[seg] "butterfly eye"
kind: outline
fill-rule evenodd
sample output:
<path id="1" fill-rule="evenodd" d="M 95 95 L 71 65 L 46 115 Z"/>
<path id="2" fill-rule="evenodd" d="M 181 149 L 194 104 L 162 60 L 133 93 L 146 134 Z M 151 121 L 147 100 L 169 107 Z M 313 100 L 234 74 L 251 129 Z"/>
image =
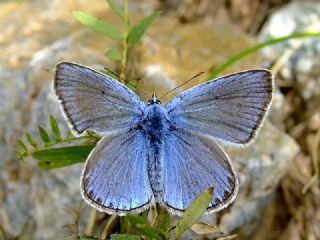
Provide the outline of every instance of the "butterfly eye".
<path id="1" fill-rule="evenodd" d="M 161 104 L 161 101 L 160 100 L 156 100 L 150 99 L 152 100 L 149 100 L 147 104 L 149 105 L 154 104 Z"/>

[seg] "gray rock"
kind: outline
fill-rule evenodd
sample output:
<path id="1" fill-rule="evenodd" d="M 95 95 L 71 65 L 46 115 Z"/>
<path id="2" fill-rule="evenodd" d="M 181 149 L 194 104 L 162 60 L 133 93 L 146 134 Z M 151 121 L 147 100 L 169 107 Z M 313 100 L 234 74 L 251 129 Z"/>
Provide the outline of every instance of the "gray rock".
<path id="1" fill-rule="evenodd" d="M 291 85 L 297 85 L 299 90 L 301 89 L 302 96 L 307 100 L 320 93 L 320 76 L 319 72 L 320 62 L 320 42 L 318 37 L 312 38 L 294 39 L 278 44 L 263 48 L 261 52 L 264 63 L 267 66 L 277 60 L 289 49 L 295 49 L 295 45 L 299 44 L 302 40 L 302 46 L 295 50 L 289 59 L 280 70 L 281 77 Z M 320 26 L 319 18 L 320 14 L 320 2 L 293 2 L 278 10 L 274 13 L 263 27 L 259 35 L 260 41 L 285 36 L 297 32 L 320 32 Z"/>
<path id="2" fill-rule="evenodd" d="M 293 157 L 298 153 L 299 149 L 297 143 L 289 136 L 280 131 L 268 121 L 266 121 L 260 132 L 256 140 L 248 148 L 242 149 L 228 149 L 230 156 L 234 163 L 240 178 L 240 192 L 238 198 L 227 213 L 221 218 L 221 227 L 223 231 L 228 232 L 236 230 L 240 231 L 245 236 L 250 236 L 255 228 L 262 213 L 265 208 L 271 201 L 274 193 L 279 183 L 288 170 Z"/>

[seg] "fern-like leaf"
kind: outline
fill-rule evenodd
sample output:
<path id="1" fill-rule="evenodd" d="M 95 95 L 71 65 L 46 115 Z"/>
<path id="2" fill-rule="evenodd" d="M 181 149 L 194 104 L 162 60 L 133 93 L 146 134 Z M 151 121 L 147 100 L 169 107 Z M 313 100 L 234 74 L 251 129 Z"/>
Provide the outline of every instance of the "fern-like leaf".
<path id="1" fill-rule="evenodd" d="M 51 142 L 49 135 L 45 129 L 43 127 L 39 126 L 38 128 L 39 132 L 39 135 L 42 140 L 44 143 L 46 145 Z"/>
<path id="2" fill-rule="evenodd" d="M 59 141 L 61 139 L 61 135 L 58 123 L 56 119 L 51 115 L 50 116 L 50 123 L 53 135 L 56 141 Z"/>
<path id="3" fill-rule="evenodd" d="M 29 144 L 33 147 L 37 149 L 38 148 L 38 144 L 37 143 L 30 133 L 27 132 L 26 135 L 27 140 Z"/>

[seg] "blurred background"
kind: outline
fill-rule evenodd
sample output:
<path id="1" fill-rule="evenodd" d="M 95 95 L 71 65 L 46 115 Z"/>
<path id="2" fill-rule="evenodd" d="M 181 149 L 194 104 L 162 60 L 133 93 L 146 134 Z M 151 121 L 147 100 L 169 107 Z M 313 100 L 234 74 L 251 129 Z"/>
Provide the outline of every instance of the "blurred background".
<path id="1" fill-rule="evenodd" d="M 39 169 L 36 161 L 30 158 L 20 163 L 12 150 L 17 147 L 17 138 L 25 140 L 25 133 L 29 132 L 37 138 L 37 126 L 50 127 L 50 113 L 57 118 L 61 126 L 67 128 L 52 88 L 53 69 L 58 62 L 71 61 L 99 69 L 106 67 L 118 71 L 116 64 L 104 55 L 105 50 L 118 43 L 80 24 L 72 15 L 73 10 L 82 11 L 120 27 L 119 20 L 104 0 L 19 0 L 13 1 L 0 1 L 0 202 L 0 239 L 65 239 L 73 232 L 65 226 L 73 222 L 72 211 L 78 209 L 82 201 L 79 191 L 79 178 L 83 164 L 47 171 Z M 252 54 L 225 70 L 225 74 L 242 70 L 261 67 L 271 69 L 275 75 L 276 90 L 270 113 L 255 143 L 244 149 L 226 148 L 240 177 L 240 193 L 234 204 L 220 213 L 203 217 L 202 221 L 218 225 L 225 233 L 237 233 L 237 239 L 304 239 L 313 240 L 320 239 L 319 145 L 320 133 L 320 38 L 310 37 L 291 40 L 264 48 Z M 158 9 L 162 14 L 154 21 L 141 40 L 128 55 L 129 77 L 137 78 L 139 87 L 149 93 L 155 92 L 159 95 L 186 81 L 203 70 L 208 74 L 233 55 L 260 42 L 298 32 L 320 32 L 320 1 L 260 0 L 151 0 L 147 1 L 129 1 L 129 12 L 135 23 Z M 207 74 L 182 87 L 181 91 L 206 80 Z M 79 222 L 80 233 L 85 231 L 86 216 Z M 186 238 L 201 239 L 210 237 L 199 237 L 190 232 Z M 88 215 L 88 207 L 84 207 L 84 216 Z M 167 99 L 174 97 L 175 91 Z"/>

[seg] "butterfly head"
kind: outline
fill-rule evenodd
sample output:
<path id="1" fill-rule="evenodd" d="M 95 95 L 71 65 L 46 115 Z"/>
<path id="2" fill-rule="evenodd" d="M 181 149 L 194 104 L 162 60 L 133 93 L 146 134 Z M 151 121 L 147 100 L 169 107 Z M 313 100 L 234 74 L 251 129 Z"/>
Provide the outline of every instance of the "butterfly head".
<path id="1" fill-rule="evenodd" d="M 148 102 L 148 105 L 157 104 L 161 104 L 161 101 L 156 98 L 156 94 L 154 93 L 153 92 L 152 97 Z"/>

